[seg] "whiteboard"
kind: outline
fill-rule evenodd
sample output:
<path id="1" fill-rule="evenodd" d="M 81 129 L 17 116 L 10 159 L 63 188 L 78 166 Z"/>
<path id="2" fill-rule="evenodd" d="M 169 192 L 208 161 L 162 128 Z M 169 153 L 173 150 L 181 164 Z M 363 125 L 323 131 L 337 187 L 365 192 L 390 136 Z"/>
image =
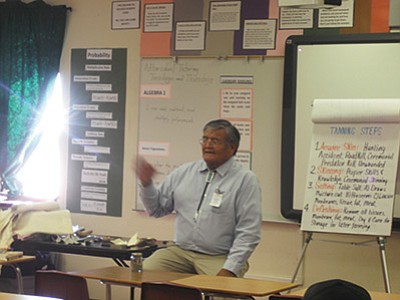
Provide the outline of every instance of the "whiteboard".
<path id="1" fill-rule="evenodd" d="M 282 141 L 282 173 L 281 208 L 282 212 L 287 218 L 300 220 L 306 181 L 307 168 L 312 129 L 311 115 L 312 109 L 312 103 L 314 99 L 394 98 L 400 98 L 398 70 L 400 69 L 400 34 L 372 34 L 356 35 L 349 34 L 318 37 L 298 36 L 287 39 L 285 58 Z M 400 197 L 396 191 L 394 214 L 394 227 L 397 227 L 400 216 Z M 396 190 L 400 187 L 398 182 L 397 182 Z"/>
<path id="2" fill-rule="evenodd" d="M 158 172 L 155 181 L 157 185 L 169 172 L 184 162 L 196 160 L 201 158 L 201 148 L 198 142 L 202 135 L 203 126 L 210 120 L 221 117 L 220 97 L 223 89 L 244 89 L 252 91 L 253 107 L 251 122 L 251 135 L 246 147 L 252 149 L 239 149 L 239 154 L 250 157 L 251 168 L 258 177 L 262 191 L 263 211 L 263 220 L 286 221 L 280 213 L 280 138 L 281 133 L 283 58 L 237 58 L 220 59 L 214 58 L 179 58 L 175 60 L 168 58 L 143 58 L 141 62 L 139 115 L 138 138 L 138 147 L 137 152 L 143 154 L 144 145 L 155 145 L 162 149 L 162 156 L 156 152 L 148 152 L 145 158 L 155 165 Z M 153 96 L 143 93 L 149 85 L 159 86 L 164 95 Z M 135 200 L 135 209 L 143 209 L 138 196 Z"/>

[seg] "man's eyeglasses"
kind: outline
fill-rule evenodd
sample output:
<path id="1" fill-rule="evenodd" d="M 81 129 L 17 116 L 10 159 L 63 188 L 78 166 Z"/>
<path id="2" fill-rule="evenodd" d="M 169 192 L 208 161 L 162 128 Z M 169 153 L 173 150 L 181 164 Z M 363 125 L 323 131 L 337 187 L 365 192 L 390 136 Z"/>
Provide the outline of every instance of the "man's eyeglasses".
<path id="1" fill-rule="evenodd" d="M 201 145 L 205 145 L 208 141 L 210 145 L 213 146 L 222 144 L 226 142 L 227 141 L 215 138 L 211 138 L 203 137 L 199 140 L 199 142 Z"/>

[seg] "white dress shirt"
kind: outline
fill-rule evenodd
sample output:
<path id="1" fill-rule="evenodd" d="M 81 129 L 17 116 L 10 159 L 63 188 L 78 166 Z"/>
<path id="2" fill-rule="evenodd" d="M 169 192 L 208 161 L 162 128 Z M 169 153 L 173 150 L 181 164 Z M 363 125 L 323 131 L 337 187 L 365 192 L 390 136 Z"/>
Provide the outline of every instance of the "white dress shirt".
<path id="1" fill-rule="evenodd" d="M 216 169 L 216 173 L 207 187 L 200 209 L 198 211 L 200 199 L 203 193 L 209 171 L 204 160 L 183 164 L 168 175 L 158 188 L 151 184 L 141 189 L 141 198 L 148 214 L 158 218 L 176 211 L 175 234 L 175 243 L 184 249 L 211 255 L 227 254 L 228 256 L 223 268 L 235 273 L 239 274 L 260 240 L 260 230 L 262 218 L 261 193 L 257 178 L 253 172 L 243 169 L 241 165 L 232 158 Z"/>

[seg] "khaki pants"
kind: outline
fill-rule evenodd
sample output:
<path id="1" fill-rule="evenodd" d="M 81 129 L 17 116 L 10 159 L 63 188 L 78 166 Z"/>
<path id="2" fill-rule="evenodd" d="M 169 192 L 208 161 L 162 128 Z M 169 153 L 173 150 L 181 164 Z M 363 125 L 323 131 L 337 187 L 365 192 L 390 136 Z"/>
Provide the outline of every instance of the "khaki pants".
<path id="1" fill-rule="evenodd" d="M 227 255 L 218 255 L 214 256 L 182 249 L 175 245 L 174 245 L 158 250 L 149 257 L 144 260 L 143 267 L 144 270 L 155 270 L 175 272 L 197 274 L 216 275 L 223 266 L 226 259 Z M 249 267 L 247 263 L 239 276 L 242 278 Z"/>

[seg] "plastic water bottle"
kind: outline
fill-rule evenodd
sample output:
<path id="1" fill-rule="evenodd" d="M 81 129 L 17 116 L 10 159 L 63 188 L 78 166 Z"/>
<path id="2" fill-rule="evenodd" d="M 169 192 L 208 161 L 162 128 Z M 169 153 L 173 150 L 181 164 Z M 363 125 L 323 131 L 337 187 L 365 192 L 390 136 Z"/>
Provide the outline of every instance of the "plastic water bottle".
<path id="1" fill-rule="evenodd" d="M 132 253 L 130 259 L 131 271 L 134 272 L 142 272 L 143 270 L 143 260 L 142 253 Z"/>

